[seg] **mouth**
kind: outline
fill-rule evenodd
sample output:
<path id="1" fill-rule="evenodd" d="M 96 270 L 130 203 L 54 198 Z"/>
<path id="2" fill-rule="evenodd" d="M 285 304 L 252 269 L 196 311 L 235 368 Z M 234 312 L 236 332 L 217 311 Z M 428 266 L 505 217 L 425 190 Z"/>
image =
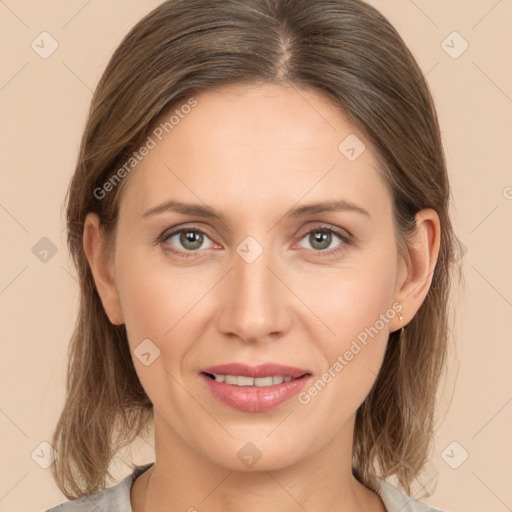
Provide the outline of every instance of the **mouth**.
<path id="1" fill-rule="evenodd" d="M 306 369 L 273 363 L 265 363 L 253 366 L 242 363 L 230 363 L 203 368 L 201 372 L 214 378 L 224 376 L 224 378 L 228 377 L 227 383 L 236 384 L 232 377 L 241 378 L 239 385 L 252 385 L 243 382 L 250 382 L 243 379 L 244 378 L 263 379 L 283 377 L 287 381 L 299 378 L 312 373 Z"/>
<path id="2" fill-rule="evenodd" d="M 300 392 L 312 375 L 308 370 L 270 363 L 257 366 L 250 366 L 243 364 L 233 363 L 226 365 L 221 365 L 204 369 L 200 374 L 207 387 L 215 398 L 224 404 L 245 412 L 262 412 L 277 407 Z"/>
<path id="3" fill-rule="evenodd" d="M 295 377 L 279 375 L 271 375 L 263 377 L 253 377 L 241 375 L 211 374 L 211 373 L 202 372 L 202 374 L 217 382 L 240 387 L 244 387 L 248 386 L 253 387 L 268 387 L 290 382 L 293 380 L 298 380 L 310 375 L 309 373 L 305 373 L 299 377 Z"/>

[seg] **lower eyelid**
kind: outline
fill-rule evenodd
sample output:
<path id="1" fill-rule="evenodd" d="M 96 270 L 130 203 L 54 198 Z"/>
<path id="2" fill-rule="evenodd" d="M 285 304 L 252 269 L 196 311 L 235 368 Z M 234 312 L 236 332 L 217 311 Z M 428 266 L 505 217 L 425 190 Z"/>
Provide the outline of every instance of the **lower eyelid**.
<path id="1" fill-rule="evenodd" d="M 349 237 L 331 228 L 320 226 L 308 231 L 299 236 L 299 242 L 312 233 L 326 231 L 339 238 L 340 242 L 337 246 L 331 249 L 321 250 L 316 251 L 313 249 L 306 249 L 320 255 L 324 254 L 328 254 L 338 251 L 340 246 L 349 245 L 351 242 Z M 219 246 L 212 239 L 212 238 L 205 230 L 198 228 L 194 228 L 193 226 L 179 229 L 170 233 L 164 233 L 158 240 L 161 244 L 165 244 L 169 239 L 185 231 L 194 231 L 203 235 L 210 241 L 213 246 Z M 212 247 L 194 250 L 193 251 L 182 249 L 174 249 L 164 248 L 166 251 L 186 257 L 193 257 L 199 253 L 207 249 L 211 249 Z"/>

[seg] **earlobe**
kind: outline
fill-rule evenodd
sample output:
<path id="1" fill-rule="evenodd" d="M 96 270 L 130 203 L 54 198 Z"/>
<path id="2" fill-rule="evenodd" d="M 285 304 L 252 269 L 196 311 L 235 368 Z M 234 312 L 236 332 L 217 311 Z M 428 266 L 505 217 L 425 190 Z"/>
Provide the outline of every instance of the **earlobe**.
<path id="1" fill-rule="evenodd" d="M 411 320 L 422 304 L 430 288 L 439 253 L 441 231 L 439 217 L 436 211 L 430 208 L 420 211 L 416 216 L 416 231 L 411 240 L 408 247 L 408 259 L 406 277 L 399 286 L 395 299 L 403 305 L 402 313 L 406 323 Z"/>
<path id="2" fill-rule="evenodd" d="M 114 279 L 112 265 L 109 261 L 103 247 L 103 243 L 104 235 L 100 225 L 99 217 L 94 213 L 88 213 L 84 222 L 83 247 L 86 256 L 99 294 L 105 311 L 111 323 L 115 325 L 120 325 L 124 323 L 120 303 L 119 296 Z"/>

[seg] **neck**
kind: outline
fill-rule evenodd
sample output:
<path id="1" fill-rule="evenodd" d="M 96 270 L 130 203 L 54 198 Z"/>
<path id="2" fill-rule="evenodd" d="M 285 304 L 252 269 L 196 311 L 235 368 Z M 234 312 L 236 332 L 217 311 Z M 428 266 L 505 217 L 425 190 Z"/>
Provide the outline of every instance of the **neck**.
<path id="1" fill-rule="evenodd" d="M 219 465 L 196 451 L 187 443 L 155 412 L 155 464 L 140 476 L 132 486 L 131 497 L 133 512 L 184 512 L 196 512 L 203 509 L 213 512 L 260 512 L 263 505 L 266 512 L 316 512 L 327 510 L 349 512 L 359 512 L 365 510 L 385 512 L 385 508 L 378 495 L 366 488 L 353 476 L 351 464 L 352 458 L 353 419 L 319 452 L 307 455 L 299 461 L 277 468 L 256 469 L 257 463 L 250 470 L 242 471 Z"/>

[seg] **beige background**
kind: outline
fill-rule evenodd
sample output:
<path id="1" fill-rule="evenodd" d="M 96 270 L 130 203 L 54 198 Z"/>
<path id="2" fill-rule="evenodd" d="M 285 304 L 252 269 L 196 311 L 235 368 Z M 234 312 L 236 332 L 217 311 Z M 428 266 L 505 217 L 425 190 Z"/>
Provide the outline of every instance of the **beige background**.
<path id="1" fill-rule="evenodd" d="M 0 291 L 2 322 L 0 421 L 1 444 L 0 511 L 41 511 L 65 500 L 51 478 L 51 473 L 36 462 L 45 449 L 40 443 L 49 440 L 63 402 L 66 353 L 77 304 L 77 286 L 65 246 L 61 206 L 74 163 L 91 94 L 110 55 L 122 37 L 141 16 L 157 5 L 158 1 L 87 0 L 49 1 L 0 0 L 1 71 L 0 82 L 2 187 L 0 197 L 2 256 Z M 426 479 L 434 494 L 425 501 L 448 511 L 489 512 L 511 510 L 512 501 L 510 425 L 512 421 L 511 356 L 512 270 L 511 266 L 512 188 L 511 162 L 512 88 L 511 46 L 512 6 L 511 0 L 373 0 L 373 4 L 389 18 L 409 45 L 429 81 L 438 109 L 453 190 L 455 230 L 466 251 L 463 260 L 466 288 L 454 297 L 457 313 L 453 335 L 456 347 L 450 358 L 451 370 L 441 397 L 443 409 L 448 411 L 438 429 Z M 59 43 L 56 51 L 44 60 L 30 45 L 45 30 Z M 143 463 L 153 461 L 152 446 L 142 441 L 123 460 Z M 128 474 L 128 467 L 122 461 L 113 471 L 118 479 Z M 466 40 L 469 46 L 460 56 L 454 58 L 464 47 Z M 56 246 L 53 256 L 51 246 L 45 236 Z"/>

